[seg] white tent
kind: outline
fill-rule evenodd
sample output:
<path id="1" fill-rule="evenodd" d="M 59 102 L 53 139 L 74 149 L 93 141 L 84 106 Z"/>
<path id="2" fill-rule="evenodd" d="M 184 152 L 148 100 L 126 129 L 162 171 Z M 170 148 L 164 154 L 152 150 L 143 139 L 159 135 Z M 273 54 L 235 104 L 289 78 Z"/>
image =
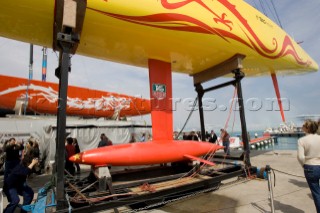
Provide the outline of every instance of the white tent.
<path id="1" fill-rule="evenodd" d="M 79 146 L 81 151 L 96 148 L 100 140 L 101 133 L 105 133 L 108 138 L 115 144 L 120 144 L 129 142 L 133 133 L 137 142 L 142 134 L 151 135 L 151 126 L 146 124 L 144 121 L 120 121 L 97 119 L 83 119 L 75 117 L 67 117 L 66 132 L 69 133 L 68 137 L 77 138 Z M 51 166 L 55 159 L 56 147 L 56 126 L 57 124 L 56 117 L 34 116 L 11 116 L 13 117 L 0 118 L 0 144 L 3 144 L 8 138 L 15 137 L 18 141 L 22 141 L 26 142 L 31 136 L 38 140 L 41 154 L 41 158 L 45 161 L 45 166 Z"/>

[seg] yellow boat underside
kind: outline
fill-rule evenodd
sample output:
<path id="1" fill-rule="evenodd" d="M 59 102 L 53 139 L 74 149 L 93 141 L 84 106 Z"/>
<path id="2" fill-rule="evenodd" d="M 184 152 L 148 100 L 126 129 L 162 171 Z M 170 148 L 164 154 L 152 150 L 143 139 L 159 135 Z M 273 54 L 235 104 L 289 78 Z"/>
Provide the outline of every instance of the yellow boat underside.
<path id="1" fill-rule="evenodd" d="M 172 63 L 172 71 L 190 74 L 195 74 L 214 66 L 230 58 L 237 53 L 246 56 L 243 62 L 245 75 L 261 75 L 275 72 L 285 74 L 293 74 L 318 70 L 318 65 L 298 44 L 279 27 L 268 18 L 242 0 L 202 0 L 137 0 L 133 1 L 123 0 L 89 0 L 87 4 L 85 19 L 77 54 L 142 67 L 148 67 L 148 59 L 155 59 Z M 0 5 L 0 36 L 51 48 L 53 43 L 53 28 L 55 0 L 34 0 L 30 1 L 8 0 L 1 0 Z"/>

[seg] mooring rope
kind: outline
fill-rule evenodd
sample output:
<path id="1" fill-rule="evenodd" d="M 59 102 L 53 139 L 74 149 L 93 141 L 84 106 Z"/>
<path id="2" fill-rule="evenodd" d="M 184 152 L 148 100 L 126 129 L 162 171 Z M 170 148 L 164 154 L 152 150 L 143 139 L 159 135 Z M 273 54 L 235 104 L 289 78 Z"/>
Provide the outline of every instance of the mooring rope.
<path id="1" fill-rule="evenodd" d="M 304 176 L 292 174 L 287 172 L 281 171 L 274 168 L 270 168 L 273 170 L 277 172 L 291 176 L 302 178 L 306 178 Z"/>

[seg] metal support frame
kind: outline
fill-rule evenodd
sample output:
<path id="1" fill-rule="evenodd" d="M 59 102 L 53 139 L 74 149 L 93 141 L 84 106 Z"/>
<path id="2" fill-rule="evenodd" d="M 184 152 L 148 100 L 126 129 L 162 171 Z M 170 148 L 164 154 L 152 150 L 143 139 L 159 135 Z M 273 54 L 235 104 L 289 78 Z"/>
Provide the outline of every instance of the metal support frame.
<path id="1" fill-rule="evenodd" d="M 63 34 L 67 37 L 71 36 L 73 41 L 76 41 L 70 49 L 69 54 L 75 54 L 79 43 L 80 36 L 82 31 L 84 19 L 85 17 L 85 13 L 87 2 L 86 0 L 55 0 L 55 12 L 53 30 L 53 43 L 52 45 L 54 50 L 62 51 L 59 41 L 62 38 L 59 38 L 60 32 L 67 32 L 67 28 L 72 29 L 72 34 Z"/>
<path id="2" fill-rule="evenodd" d="M 274 199 L 273 192 L 272 184 L 271 175 L 271 169 L 270 165 L 266 165 L 265 169 L 267 173 L 268 184 L 269 196 L 271 207 L 271 213 L 275 213 Z"/>
<path id="3" fill-rule="evenodd" d="M 201 139 L 204 140 L 206 136 L 205 133 L 204 117 L 203 110 L 203 105 L 202 100 L 204 93 L 204 92 L 203 88 L 201 84 L 196 84 L 195 86 L 197 93 L 198 97 L 199 113 L 200 117 L 201 133 Z"/>
<path id="4" fill-rule="evenodd" d="M 199 112 L 201 129 L 201 133 L 202 139 L 205 138 L 205 129 L 204 120 L 202 99 L 204 94 L 207 92 L 222 88 L 231 85 L 237 87 L 239 109 L 240 119 L 241 123 L 242 135 L 244 146 L 243 160 L 246 166 L 251 167 L 250 158 L 250 149 L 247 132 L 243 100 L 241 81 L 244 76 L 244 72 L 241 72 L 242 65 L 242 61 L 245 56 L 238 54 L 222 63 L 216 66 L 199 73 L 193 76 L 194 80 L 195 89 L 198 95 Z M 202 83 L 223 75 L 229 74 L 233 73 L 235 79 L 212 87 L 204 89 L 201 84 Z"/>
<path id="5" fill-rule="evenodd" d="M 110 194 L 116 194 L 114 189 L 112 185 L 112 178 L 110 177 L 106 179 L 106 183 L 110 192 Z M 119 209 L 118 211 L 117 207 L 115 207 L 113 208 L 114 212 L 115 213 L 119 213 Z M 113 200 L 117 200 L 118 199 L 115 195 L 115 197 L 113 197 Z"/>
<path id="6" fill-rule="evenodd" d="M 244 73 L 241 72 L 240 69 L 237 69 L 233 71 L 235 75 L 235 78 L 237 82 L 236 84 L 238 97 L 239 111 L 241 124 L 242 132 L 242 136 L 244 147 L 244 159 L 243 159 L 246 166 L 251 166 L 250 159 L 250 149 L 248 137 L 248 133 L 246 125 L 245 114 L 244 107 L 242 90 L 241 81 L 244 76 Z"/>
<path id="7" fill-rule="evenodd" d="M 70 55 L 75 53 L 79 44 L 86 10 L 87 1 L 79 0 L 56 0 L 55 9 L 55 13 L 53 31 L 53 49 L 60 51 L 59 60 L 59 66 L 56 70 L 56 75 L 59 79 L 59 94 L 57 114 L 56 151 L 55 162 L 56 188 L 57 210 L 63 209 L 67 207 L 67 202 L 65 198 L 64 181 L 65 148 L 66 130 L 66 114 L 67 100 L 68 78 L 68 73 L 70 70 Z"/>
<path id="8" fill-rule="evenodd" d="M 66 126 L 66 113 L 67 99 L 68 79 L 68 75 L 70 63 L 70 57 L 69 52 L 73 42 L 60 41 L 59 43 L 62 50 L 61 52 L 60 50 L 59 66 L 56 70 L 56 75 L 59 79 L 59 94 L 58 105 L 57 122 L 56 145 L 56 154 L 55 158 L 56 166 L 56 184 L 57 192 L 56 190 L 57 205 L 57 209 L 62 209 L 66 207 L 66 203 L 64 187 L 64 180 L 65 148 L 66 130 L 65 132 Z"/>
<path id="9" fill-rule="evenodd" d="M 203 106 L 202 101 L 203 95 L 207 92 L 222 88 L 228 86 L 232 85 L 235 86 L 236 84 L 236 80 L 232 80 L 232 81 L 227 82 L 216 86 L 205 89 L 203 89 L 202 85 L 199 83 L 195 85 L 195 89 L 198 95 L 199 112 L 200 118 L 201 133 L 202 139 L 205 138 L 205 128 L 204 121 Z"/>

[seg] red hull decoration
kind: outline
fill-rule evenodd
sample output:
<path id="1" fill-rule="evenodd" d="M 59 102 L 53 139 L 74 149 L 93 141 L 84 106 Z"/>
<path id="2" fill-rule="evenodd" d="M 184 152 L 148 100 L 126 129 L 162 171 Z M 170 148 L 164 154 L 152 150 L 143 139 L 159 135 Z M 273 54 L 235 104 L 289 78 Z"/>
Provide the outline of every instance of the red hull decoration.
<path id="1" fill-rule="evenodd" d="M 117 116 L 121 117 L 126 116 L 133 116 L 137 115 L 148 114 L 151 112 L 149 100 L 134 97 L 121 94 L 114 93 L 73 86 L 69 86 L 68 89 L 67 110 L 67 114 L 71 115 L 87 117 L 110 117 Z M 0 75 L 0 108 L 5 109 L 14 110 L 18 99 L 19 100 L 24 103 L 28 96 L 27 106 L 27 110 L 30 111 L 42 114 L 57 114 L 58 98 L 58 84 L 32 80 L 28 83 L 28 79 L 19 78 Z"/>
<path id="2" fill-rule="evenodd" d="M 181 161 L 192 160 L 199 159 L 194 156 L 201 156 L 214 153 L 217 149 L 221 149 L 224 147 L 207 142 L 187 141 L 160 140 L 158 141 L 139 142 L 135 143 L 125 144 L 103 147 L 90 150 L 72 156 L 69 160 L 76 163 L 98 166 L 104 166 L 108 165 L 119 166 L 128 166 L 141 165 L 156 164 Z"/>

